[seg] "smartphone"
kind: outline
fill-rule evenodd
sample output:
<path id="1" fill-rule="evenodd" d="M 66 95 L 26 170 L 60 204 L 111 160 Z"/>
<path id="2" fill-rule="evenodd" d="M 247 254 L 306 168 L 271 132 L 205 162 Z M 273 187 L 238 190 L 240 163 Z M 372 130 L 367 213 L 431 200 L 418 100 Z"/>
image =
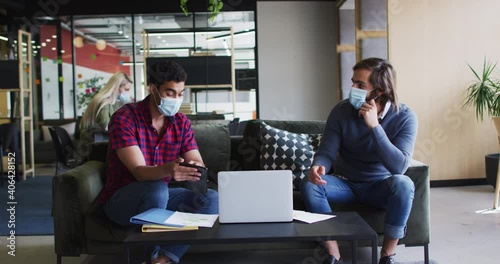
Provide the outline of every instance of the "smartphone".
<path id="1" fill-rule="evenodd" d="M 179 163 L 180 166 L 188 167 L 197 168 L 198 170 L 198 172 L 202 173 L 203 170 L 207 170 L 207 168 L 205 167 L 190 163 L 184 162 Z"/>
<path id="2" fill-rule="evenodd" d="M 207 192 L 208 169 L 205 167 L 194 164 L 183 162 L 179 163 L 180 166 L 196 168 L 201 175 L 199 180 L 197 181 L 185 181 L 181 182 L 181 187 L 186 188 L 198 193 L 206 194 Z"/>

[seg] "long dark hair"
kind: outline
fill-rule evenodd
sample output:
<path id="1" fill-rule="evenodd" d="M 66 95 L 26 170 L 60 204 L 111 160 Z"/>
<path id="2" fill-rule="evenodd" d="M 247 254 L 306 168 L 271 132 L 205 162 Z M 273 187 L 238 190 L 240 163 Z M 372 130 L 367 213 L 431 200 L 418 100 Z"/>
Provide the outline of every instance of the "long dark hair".
<path id="1" fill-rule="evenodd" d="M 388 100 L 393 104 L 397 111 L 399 111 L 399 102 L 398 97 L 396 91 L 396 73 L 391 63 L 387 60 L 379 58 L 368 58 L 358 62 L 353 68 L 354 71 L 360 69 L 366 69 L 371 71 L 369 80 L 375 90 L 383 92 L 383 93 L 380 97 L 380 103 L 383 107 Z"/>

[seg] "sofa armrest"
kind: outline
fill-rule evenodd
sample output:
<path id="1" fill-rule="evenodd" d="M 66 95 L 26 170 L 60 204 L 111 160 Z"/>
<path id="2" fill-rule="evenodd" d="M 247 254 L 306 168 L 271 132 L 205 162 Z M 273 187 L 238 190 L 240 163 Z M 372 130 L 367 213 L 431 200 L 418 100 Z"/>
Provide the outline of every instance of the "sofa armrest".
<path id="1" fill-rule="evenodd" d="M 407 246 L 420 246 L 424 244 L 428 244 L 430 241 L 430 178 L 428 165 L 416 160 L 412 160 L 408 169 L 405 174 L 414 182 L 415 187 L 415 191 L 413 203 L 409 218 L 407 222 L 407 235 L 401 241 Z M 410 240 L 410 243 L 405 243 L 406 238 Z"/>
<path id="2" fill-rule="evenodd" d="M 105 172 L 104 163 L 99 161 L 89 161 L 80 166 L 64 172 L 53 178 L 52 185 L 53 212 L 54 220 L 54 228 L 55 252 L 60 255 L 65 256 L 76 256 L 86 252 L 86 243 L 84 218 L 92 203 L 98 195 L 103 187 L 103 177 Z"/>

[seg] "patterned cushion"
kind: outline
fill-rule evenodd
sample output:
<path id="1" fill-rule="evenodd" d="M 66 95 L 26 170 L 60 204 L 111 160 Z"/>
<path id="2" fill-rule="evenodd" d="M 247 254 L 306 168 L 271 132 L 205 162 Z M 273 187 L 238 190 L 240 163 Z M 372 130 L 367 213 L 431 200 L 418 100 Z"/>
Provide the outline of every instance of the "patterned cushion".
<path id="1" fill-rule="evenodd" d="M 263 122 L 261 123 L 260 139 L 262 143 L 261 150 L 260 164 L 262 169 L 267 170 L 291 170 L 293 174 L 295 187 L 297 190 L 297 180 L 299 180 L 306 176 L 312 163 L 314 154 L 317 150 L 321 139 L 322 134 L 300 134 L 291 132 L 273 127 Z"/>

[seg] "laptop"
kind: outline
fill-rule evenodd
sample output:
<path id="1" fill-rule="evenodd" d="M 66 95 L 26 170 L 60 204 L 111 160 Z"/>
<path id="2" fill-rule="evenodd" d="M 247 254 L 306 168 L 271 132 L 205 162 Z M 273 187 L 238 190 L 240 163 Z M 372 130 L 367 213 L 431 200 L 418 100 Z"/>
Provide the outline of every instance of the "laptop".
<path id="1" fill-rule="evenodd" d="M 292 174 L 291 170 L 256 170 L 252 171 L 222 171 L 218 173 L 219 213 L 219 223 L 249 223 L 272 222 L 289 222 L 293 221 L 293 199 Z"/>

